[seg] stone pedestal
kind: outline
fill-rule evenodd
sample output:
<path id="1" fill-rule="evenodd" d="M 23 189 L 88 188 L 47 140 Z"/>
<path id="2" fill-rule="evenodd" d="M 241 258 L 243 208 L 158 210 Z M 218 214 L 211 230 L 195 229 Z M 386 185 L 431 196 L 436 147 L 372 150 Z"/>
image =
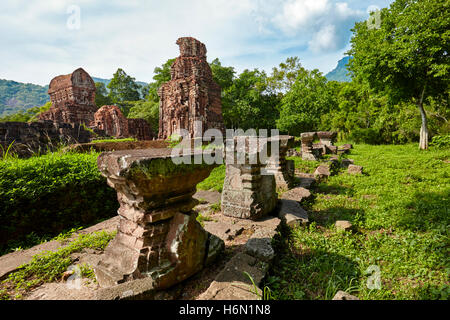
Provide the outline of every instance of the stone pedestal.
<path id="1" fill-rule="evenodd" d="M 221 198 L 222 212 L 225 215 L 239 218 L 256 220 L 266 215 L 274 209 L 276 205 L 277 199 L 275 177 L 271 174 L 262 175 L 261 171 L 265 166 L 260 156 L 263 152 L 270 158 L 270 141 L 266 139 L 258 139 L 254 137 L 244 137 L 245 145 L 243 149 L 238 148 L 238 142 L 239 137 L 235 137 L 231 143 L 228 139 L 226 143 L 227 148 L 226 159 L 226 175 Z M 258 145 L 254 147 L 251 145 L 257 140 Z M 251 160 L 256 158 L 255 163 Z M 228 149 L 233 146 L 233 150 Z"/>
<path id="2" fill-rule="evenodd" d="M 320 149 L 314 149 L 313 146 L 313 142 L 316 136 L 316 132 L 307 132 L 301 134 L 301 143 L 302 159 L 305 160 L 311 160 L 316 161 L 320 158 L 321 154 Z"/>
<path id="3" fill-rule="evenodd" d="M 120 206 L 118 211 L 120 222 L 117 234 L 106 249 L 104 256 L 94 270 L 100 286 L 107 287 L 138 279 L 152 278 L 152 289 L 169 287 L 191 276 L 203 268 L 206 260 L 211 261 L 210 253 L 217 253 L 216 248 L 210 248 L 211 244 L 220 245 L 217 241 L 211 241 L 212 235 L 205 231 L 196 220 L 197 213 L 191 210 L 198 202 L 192 198 L 198 183 L 207 177 L 215 165 L 195 164 L 192 157 L 192 164 L 176 164 L 172 161 L 181 158 L 171 155 L 172 149 L 146 149 L 142 150 L 126 150 L 102 153 L 98 159 L 98 166 L 101 172 L 107 179 L 108 185 L 116 189 Z"/>
<path id="4" fill-rule="evenodd" d="M 332 153 L 336 154 L 337 152 L 337 147 L 333 146 L 337 135 L 337 132 L 327 131 L 321 131 L 316 133 L 320 141 L 320 142 L 324 147 L 324 151 L 327 153 Z"/>
<path id="5" fill-rule="evenodd" d="M 286 160 L 286 156 L 289 149 L 293 147 L 294 141 L 294 137 L 285 135 L 281 136 L 271 137 L 270 140 L 273 141 L 277 140 L 279 144 L 279 150 L 278 154 L 271 155 L 265 168 L 265 173 L 274 175 L 277 190 L 285 190 L 289 189 L 292 185 L 294 176 L 294 161 L 290 160 Z"/>

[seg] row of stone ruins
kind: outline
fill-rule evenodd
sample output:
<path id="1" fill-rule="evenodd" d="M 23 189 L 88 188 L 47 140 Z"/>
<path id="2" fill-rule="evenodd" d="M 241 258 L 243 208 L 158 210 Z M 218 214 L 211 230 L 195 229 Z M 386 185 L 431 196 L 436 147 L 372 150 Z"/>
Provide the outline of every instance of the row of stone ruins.
<path id="1" fill-rule="evenodd" d="M 197 203 L 192 197 L 196 191 L 196 185 L 209 176 L 211 171 L 217 164 L 199 163 L 174 165 L 174 156 L 170 148 L 127 150 L 102 153 L 98 159 L 98 165 L 101 172 L 107 179 L 108 184 L 117 191 L 120 207 L 118 211 L 120 218 L 118 233 L 105 252 L 105 256 L 95 268 L 97 278 L 101 287 L 112 287 L 128 282 L 147 279 L 149 289 L 165 289 L 193 275 L 212 262 L 224 247 L 223 241 L 214 235 L 206 232 L 196 220 L 197 212 L 192 210 Z M 253 149 L 247 147 L 246 151 L 247 159 L 260 152 L 263 147 L 270 151 L 270 143 L 278 143 L 283 151 L 280 157 L 271 157 L 267 164 L 258 159 L 255 164 L 242 164 L 234 157 L 234 161 L 226 164 L 226 175 L 221 198 L 222 215 L 243 219 L 260 220 L 268 216 L 275 208 L 278 201 L 277 188 L 284 188 L 293 178 L 293 171 L 286 166 L 285 153 L 295 138 L 288 136 L 258 139 L 258 146 Z M 252 145 L 249 141 L 255 137 L 235 137 L 231 143 L 236 146 L 239 139 L 246 139 L 246 146 Z M 203 154 L 223 152 L 219 149 L 211 151 L 193 150 L 191 156 L 199 152 Z"/>
<path id="2" fill-rule="evenodd" d="M 168 288 L 192 276 L 214 261 L 224 247 L 224 241 L 205 230 L 196 219 L 198 213 L 192 209 L 198 204 L 193 198 L 197 184 L 207 178 L 217 164 L 185 162 L 176 166 L 174 151 L 163 144 L 159 147 L 103 152 L 97 160 L 99 171 L 106 177 L 108 185 L 115 189 L 120 206 L 118 213 L 120 220 L 117 234 L 106 249 L 104 255 L 94 268 L 97 280 L 108 296 L 125 297 L 131 289 L 131 295 L 148 291 Z M 279 202 L 277 191 L 291 189 L 294 181 L 294 162 L 286 159 L 289 150 L 295 146 L 294 136 L 259 137 L 233 137 L 230 142 L 237 149 L 238 139 L 244 139 L 246 162 L 242 163 L 235 160 L 226 162 L 226 175 L 221 196 L 221 209 L 224 216 L 255 221 L 260 221 L 277 211 L 279 219 L 290 225 L 304 222 L 307 217 L 296 201 L 282 199 L 281 210 L 275 210 Z M 180 55 L 171 67 L 171 80 L 159 88 L 160 106 L 159 140 L 165 139 L 182 129 L 187 129 L 193 138 L 200 136 L 209 128 L 224 130 L 221 111 L 220 88 L 213 80 L 211 70 L 206 60 L 206 46 L 193 38 L 181 38 L 176 42 L 180 47 Z M 125 137 L 130 135 L 143 139 L 150 139 L 144 124 L 136 120 L 125 119 L 116 106 L 105 106 L 96 111 L 94 101 L 95 87 L 91 78 L 84 70 L 78 69 L 70 75 L 56 77 L 50 84 L 49 92 L 52 102 L 52 108 L 41 116 L 43 123 L 57 134 L 75 134 L 60 130 L 77 130 L 76 124 L 82 123 L 97 132 L 103 131 L 108 135 Z M 326 153 L 338 153 L 338 149 L 333 144 L 336 137 L 336 132 L 310 132 L 301 134 L 301 155 L 303 159 L 316 160 Z M 265 234 L 258 238 L 257 232 L 247 252 L 266 262 L 275 255 Z M 277 154 L 268 154 L 269 160 L 264 163 L 258 155 L 262 150 L 271 151 L 272 143 L 279 146 Z M 194 157 L 197 153 L 214 155 L 225 151 L 221 149 L 207 150 L 192 150 L 188 157 Z M 197 120 L 203 123 L 202 131 L 194 124 Z M 31 128 L 38 131 L 38 124 L 26 124 Z M 67 123 L 70 127 L 58 126 L 54 123 Z M 313 143 L 316 138 L 321 139 L 319 144 Z M 249 158 L 258 159 L 254 164 Z"/>
<path id="3" fill-rule="evenodd" d="M 118 107 L 111 105 L 103 106 L 97 110 L 95 103 L 95 83 L 87 72 L 80 68 L 69 74 L 55 77 L 50 83 L 48 91 L 52 105 L 49 110 L 39 114 L 38 121 L 29 123 L 13 122 L 0 123 L 0 145 L 7 147 L 12 143 L 15 152 L 21 155 L 29 155 L 39 151 L 46 151 L 55 147 L 60 143 L 86 143 L 94 138 L 103 137 L 128 138 L 132 137 L 138 140 L 151 140 L 154 136 L 148 123 L 143 119 L 127 119 Z"/>
<path id="4" fill-rule="evenodd" d="M 45 149 L 48 144 L 55 144 L 59 141 L 67 142 L 76 141 L 83 143 L 88 142 L 93 136 L 124 138 L 133 137 L 139 140 L 150 140 L 154 138 L 154 134 L 146 121 L 142 119 L 126 119 L 117 106 L 104 106 L 97 110 L 95 103 L 95 83 L 85 70 L 79 68 L 70 74 L 57 76 L 51 80 L 48 91 L 52 105 L 49 110 L 40 114 L 37 122 L 31 126 L 23 123 L 3 123 L 0 127 L 0 144 L 5 147 L 14 142 L 16 146 L 23 145 L 30 150 Z M 160 87 L 158 91 L 160 101 L 159 140 L 168 138 L 181 129 L 187 129 L 192 136 L 200 136 L 207 130 L 213 128 L 218 129 L 223 132 L 224 128 L 221 107 L 221 88 L 212 78 L 212 73 L 206 58 L 206 48 L 204 44 L 191 37 L 177 39 L 180 50 L 180 55 L 171 67 L 171 80 Z M 44 121 L 51 121 L 58 124 L 53 126 L 60 127 L 68 124 L 75 130 L 53 130 L 48 131 L 48 125 Z M 202 122 L 202 128 L 195 128 L 198 122 Z M 95 135 L 84 132 L 86 130 Z"/>

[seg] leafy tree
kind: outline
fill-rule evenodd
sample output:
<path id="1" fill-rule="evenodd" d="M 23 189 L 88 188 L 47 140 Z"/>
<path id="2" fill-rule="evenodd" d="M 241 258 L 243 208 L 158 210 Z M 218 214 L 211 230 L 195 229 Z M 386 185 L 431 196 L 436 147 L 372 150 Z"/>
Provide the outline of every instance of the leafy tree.
<path id="1" fill-rule="evenodd" d="M 126 74 L 123 69 L 119 68 L 114 75 L 112 79 L 108 85 L 109 93 L 109 97 L 112 103 L 120 105 L 121 102 L 128 101 L 136 101 L 140 99 L 140 91 L 139 93 L 140 86 L 136 83 L 134 78 Z"/>
<path id="2" fill-rule="evenodd" d="M 157 134 L 159 126 L 159 103 L 156 101 L 147 101 L 141 100 L 133 103 L 133 105 L 130 109 L 127 118 L 138 118 L 145 119 L 150 125 L 153 131 Z"/>
<path id="3" fill-rule="evenodd" d="M 105 105 L 111 105 L 112 103 L 110 96 L 108 96 L 108 92 L 104 83 L 100 82 L 95 82 L 96 90 L 95 102 L 97 106 L 97 107 L 101 107 Z"/>
<path id="4" fill-rule="evenodd" d="M 284 93 L 290 90 L 298 77 L 303 77 L 307 75 L 307 70 L 301 66 L 300 61 L 298 57 L 288 57 L 285 62 L 280 63 L 278 68 L 274 67 L 271 75 L 268 79 L 268 88 L 271 92 L 278 93 Z"/>
<path id="5" fill-rule="evenodd" d="M 218 58 L 216 58 L 210 63 L 210 67 L 213 75 L 213 80 L 220 86 L 222 90 L 225 90 L 232 86 L 235 73 L 235 71 L 233 67 L 225 67 L 221 65 L 221 63 Z"/>
<path id="6" fill-rule="evenodd" d="M 370 28 L 366 22 L 357 22 L 353 30 L 354 35 L 351 41 L 352 47 L 348 54 L 353 56 L 349 64 L 349 68 L 357 78 L 367 82 L 370 86 L 378 92 L 386 92 L 392 102 L 397 103 L 402 101 L 414 103 L 419 110 L 421 117 L 420 140 L 419 149 L 428 149 L 428 120 L 424 105 L 425 101 L 430 97 L 440 99 L 444 96 L 448 96 L 450 67 L 448 54 L 450 50 L 450 3 L 446 0 L 396 0 L 390 7 L 381 10 L 381 23 L 379 28 Z"/>
<path id="7" fill-rule="evenodd" d="M 222 96 L 222 111 L 226 128 L 240 128 L 246 130 L 251 128 L 258 129 L 266 129 L 275 128 L 275 121 L 278 117 L 279 113 L 277 109 L 277 105 L 279 101 L 277 95 L 267 92 L 267 76 L 265 72 L 255 69 L 252 71 L 248 70 L 244 70 L 237 78 L 233 80 L 233 84 L 224 90 Z"/>
<path id="8" fill-rule="evenodd" d="M 171 74 L 170 76 L 171 67 L 175 60 L 175 58 L 169 59 L 160 67 L 156 67 L 154 70 L 154 74 L 153 78 L 154 82 L 150 83 L 146 89 L 147 93 L 146 98 L 148 101 L 152 101 L 156 102 L 160 101 L 157 92 L 160 86 L 164 83 L 171 80 Z"/>
<path id="9" fill-rule="evenodd" d="M 326 129 L 321 124 L 321 116 L 336 108 L 336 103 L 328 87 L 326 78 L 316 69 L 311 71 L 306 71 L 305 75 L 300 75 L 295 81 L 291 88 L 280 101 L 280 117 L 276 122 L 277 126 L 281 131 L 286 132 L 292 135 L 299 135 L 303 132 L 310 131 L 314 131 L 320 129 Z"/>

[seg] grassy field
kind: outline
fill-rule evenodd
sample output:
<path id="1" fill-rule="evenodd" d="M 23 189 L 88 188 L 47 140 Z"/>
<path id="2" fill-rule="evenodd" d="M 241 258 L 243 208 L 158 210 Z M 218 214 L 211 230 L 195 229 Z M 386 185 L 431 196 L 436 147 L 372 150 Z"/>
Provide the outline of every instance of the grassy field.
<path id="1" fill-rule="evenodd" d="M 293 230 L 289 235 L 277 243 L 279 256 L 270 272 L 265 284 L 271 291 L 272 299 L 331 299 L 338 290 L 344 290 L 363 299 L 448 299 L 450 266 L 449 262 L 450 164 L 450 150 L 419 151 L 416 144 L 398 146 L 388 145 L 378 146 L 356 145 L 348 157 L 355 160 L 355 164 L 363 166 L 365 174 L 361 176 L 348 175 L 344 171 L 317 186 L 314 191 L 315 201 L 307 208 L 310 213 L 311 225 Z M 349 220 L 354 226 L 354 231 L 337 231 L 334 226 L 335 220 Z M 307 169 L 312 166 L 296 158 L 296 167 Z M 381 281 L 376 285 L 377 277 Z"/>

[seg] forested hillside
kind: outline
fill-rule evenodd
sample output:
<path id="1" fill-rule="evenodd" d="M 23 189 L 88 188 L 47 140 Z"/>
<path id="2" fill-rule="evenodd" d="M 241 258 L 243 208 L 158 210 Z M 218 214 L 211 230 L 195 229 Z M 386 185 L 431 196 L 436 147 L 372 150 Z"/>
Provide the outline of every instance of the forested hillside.
<path id="1" fill-rule="evenodd" d="M 47 92 L 49 86 L 43 86 L 27 83 L 27 84 L 9 80 L 0 79 L 0 116 L 3 116 L 23 111 L 36 106 L 43 106 L 49 99 Z"/>

